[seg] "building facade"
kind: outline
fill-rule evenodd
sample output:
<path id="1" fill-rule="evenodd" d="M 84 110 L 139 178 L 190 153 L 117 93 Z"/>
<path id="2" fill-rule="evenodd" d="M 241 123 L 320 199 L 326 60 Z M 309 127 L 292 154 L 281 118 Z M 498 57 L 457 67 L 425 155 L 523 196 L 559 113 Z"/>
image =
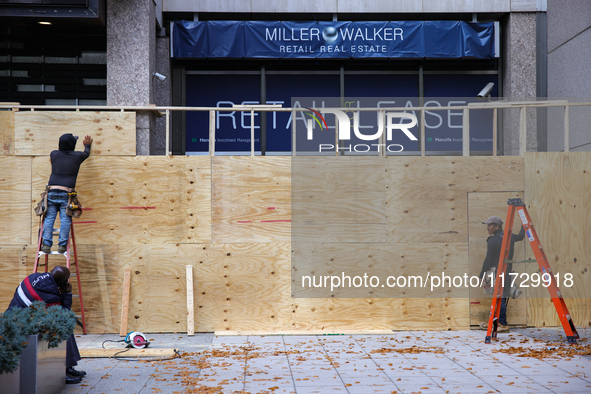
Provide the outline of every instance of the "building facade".
<path id="1" fill-rule="evenodd" d="M 398 2 L 294 1 L 134 0 L 130 1 L 89 0 L 48 6 L 7 1 L 0 5 L 2 25 L 0 52 L 1 101 L 40 105 L 185 106 L 230 106 L 234 104 L 276 103 L 289 108 L 293 97 L 341 97 L 341 106 L 358 105 L 350 97 L 405 98 L 404 105 L 461 105 L 473 98 L 489 83 L 493 82 L 492 97 L 513 100 L 534 100 L 538 97 L 585 99 L 591 87 L 587 75 L 591 57 L 591 47 L 588 43 L 591 11 L 585 1 L 532 0 L 448 1 L 414 0 Z M 285 36 L 285 26 L 305 26 L 356 26 L 365 32 L 379 26 L 408 26 L 407 35 L 415 27 L 441 22 L 440 30 L 422 33 L 426 43 L 464 46 L 465 39 L 452 36 L 452 27 L 461 22 L 468 26 L 493 26 L 489 32 L 494 47 L 489 54 L 476 54 L 466 51 L 459 54 L 407 53 L 395 48 L 386 54 L 369 53 L 371 45 L 360 46 L 356 53 L 311 53 L 295 46 L 294 52 L 264 56 L 219 51 L 230 33 L 234 44 L 246 36 L 230 26 L 230 21 L 268 29 L 282 22 L 283 39 L 297 40 L 299 36 Z M 172 113 L 170 151 L 174 154 L 200 154 L 207 149 L 207 113 Z M 291 149 L 288 128 L 290 117 L 256 114 L 256 151 L 265 154 L 285 154 Z M 527 111 L 528 150 L 561 150 L 561 136 L 557 131 L 559 114 L 554 109 L 546 111 Z M 242 135 L 250 135 L 250 118 L 229 111 L 217 114 L 216 125 L 221 143 L 220 150 L 235 154 L 251 150 Z M 146 111 L 137 114 L 137 154 L 163 154 L 165 150 L 165 121 Z M 458 147 L 428 140 L 430 132 L 452 137 L 461 130 L 461 117 L 451 111 L 446 115 L 427 118 L 427 149 L 432 154 L 454 154 Z M 174 53 L 181 44 L 173 32 L 183 26 L 209 26 L 219 29 L 208 35 L 208 52 Z M 499 154 L 517 154 L 519 114 L 508 110 L 500 115 Z M 583 125 L 588 114 L 581 111 L 571 123 L 571 150 L 590 150 L 589 134 Z M 473 151 L 490 155 L 490 148 L 474 146 Z M 361 35 L 358 39 L 370 44 L 378 39 Z M 482 132 L 485 139 L 491 137 L 492 130 Z M 194 48 L 203 49 L 204 43 L 195 42 Z"/>

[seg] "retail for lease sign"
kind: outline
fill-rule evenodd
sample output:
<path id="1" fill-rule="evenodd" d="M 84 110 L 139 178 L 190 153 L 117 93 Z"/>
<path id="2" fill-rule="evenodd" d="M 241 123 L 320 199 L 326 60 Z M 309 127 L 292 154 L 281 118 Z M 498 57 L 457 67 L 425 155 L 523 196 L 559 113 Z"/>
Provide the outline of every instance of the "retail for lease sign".
<path id="1" fill-rule="evenodd" d="M 412 58 L 455 59 L 461 58 L 488 59 L 495 57 L 495 30 L 493 22 L 475 23 L 460 21 L 405 21 L 371 22 L 326 21 L 322 22 L 242 21 L 177 21 L 172 24 L 172 34 L 171 57 L 176 58 Z"/>

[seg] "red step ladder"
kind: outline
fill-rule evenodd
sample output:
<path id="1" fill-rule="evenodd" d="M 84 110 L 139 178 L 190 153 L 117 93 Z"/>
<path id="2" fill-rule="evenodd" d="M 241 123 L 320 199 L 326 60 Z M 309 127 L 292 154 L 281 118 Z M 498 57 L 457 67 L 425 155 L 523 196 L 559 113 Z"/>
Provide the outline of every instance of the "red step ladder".
<path id="1" fill-rule="evenodd" d="M 83 334 L 87 333 L 83 300 L 82 294 L 81 281 L 79 271 L 79 267 L 77 255 L 74 228 L 74 223 L 72 222 L 69 239 L 68 240 L 67 249 L 65 253 L 59 253 L 53 250 L 50 254 L 55 255 L 62 255 L 66 257 L 67 268 L 71 270 L 71 250 L 73 250 L 73 254 L 74 256 L 73 261 L 76 271 L 75 273 L 71 273 L 70 277 L 74 276 L 77 278 L 78 294 L 74 294 L 71 296 L 79 298 L 80 304 L 81 315 L 76 317 L 82 321 Z M 45 266 L 45 272 L 48 272 L 48 260 L 49 254 L 45 253 L 41 251 L 41 247 L 43 239 L 42 237 L 45 218 L 44 215 L 40 225 L 37 249 L 33 273 L 37 273 L 40 266 Z M 59 236 L 59 229 L 54 228 L 51 236 Z M 41 256 L 44 256 L 44 263 L 39 263 Z"/>
<path id="2" fill-rule="evenodd" d="M 493 297 L 486 334 L 485 343 L 491 343 L 491 338 L 497 338 L 497 330 L 503 291 L 504 280 L 511 280 L 503 277 L 507 267 L 514 216 L 517 211 L 542 275 L 549 274 L 549 282 L 548 289 L 569 343 L 573 344 L 577 343 L 579 336 L 577 332 L 547 259 L 528 212 L 521 198 L 508 199 L 508 205 L 509 205 L 504 234 L 498 266 Z M 544 282 L 548 285 L 548 280 Z"/>

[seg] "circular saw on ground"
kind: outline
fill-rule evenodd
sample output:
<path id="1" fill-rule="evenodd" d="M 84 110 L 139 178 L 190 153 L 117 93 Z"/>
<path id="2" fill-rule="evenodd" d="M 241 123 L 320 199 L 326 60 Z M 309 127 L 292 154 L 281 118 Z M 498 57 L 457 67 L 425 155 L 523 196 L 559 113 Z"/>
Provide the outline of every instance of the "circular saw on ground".
<path id="1" fill-rule="evenodd" d="M 146 348 L 149 346 L 150 342 L 149 342 L 144 334 L 140 332 L 131 332 L 129 333 L 128 333 L 124 341 L 128 344 L 128 347 L 132 347 L 137 349 Z"/>

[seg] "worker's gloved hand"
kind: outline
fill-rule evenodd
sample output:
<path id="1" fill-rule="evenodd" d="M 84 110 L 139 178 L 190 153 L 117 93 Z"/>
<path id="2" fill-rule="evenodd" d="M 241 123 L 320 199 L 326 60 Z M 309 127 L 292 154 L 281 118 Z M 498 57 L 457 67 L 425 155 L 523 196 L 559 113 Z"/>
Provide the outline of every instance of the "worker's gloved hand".
<path id="1" fill-rule="evenodd" d="M 93 141 L 93 140 L 88 134 L 84 139 L 83 144 L 86 145 L 91 145 Z"/>

